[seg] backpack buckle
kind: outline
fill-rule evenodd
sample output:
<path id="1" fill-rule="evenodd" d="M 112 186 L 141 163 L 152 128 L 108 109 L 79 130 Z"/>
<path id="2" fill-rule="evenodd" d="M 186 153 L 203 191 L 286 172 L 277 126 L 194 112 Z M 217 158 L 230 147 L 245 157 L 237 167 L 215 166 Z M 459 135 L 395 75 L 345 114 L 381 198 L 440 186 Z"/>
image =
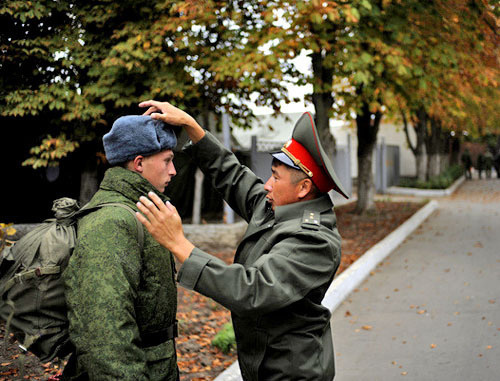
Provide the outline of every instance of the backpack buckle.
<path id="1" fill-rule="evenodd" d="M 19 273 L 15 275 L 12 278 L 14 284 L 23 284 L 24 279 L 25 277 L 23 273 Z"/>
<path id="2" fill-rule="evenodd" d="M 20 344 L 18 344 L 18 346 L 21 350 L 23 353 L 27 353 L 28 351 L 26 347 Z"/>

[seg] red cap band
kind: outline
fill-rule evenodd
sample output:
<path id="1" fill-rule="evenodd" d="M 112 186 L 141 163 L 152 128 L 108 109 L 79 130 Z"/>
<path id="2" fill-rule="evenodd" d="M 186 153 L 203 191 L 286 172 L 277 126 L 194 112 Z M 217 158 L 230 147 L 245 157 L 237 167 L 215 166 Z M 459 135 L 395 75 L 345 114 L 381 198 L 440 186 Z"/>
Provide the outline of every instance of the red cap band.
<path id="1" fill-rule="evenodd" d="M 317 164 L 312 156 L 303 145 L 302 145 L 293 138 L 283 146 L 282 150 L 303 172 L 307 174 L 318 188 L 320 192 L 325 193 L 334 188 L 334 182 L 322 167 Z"/>

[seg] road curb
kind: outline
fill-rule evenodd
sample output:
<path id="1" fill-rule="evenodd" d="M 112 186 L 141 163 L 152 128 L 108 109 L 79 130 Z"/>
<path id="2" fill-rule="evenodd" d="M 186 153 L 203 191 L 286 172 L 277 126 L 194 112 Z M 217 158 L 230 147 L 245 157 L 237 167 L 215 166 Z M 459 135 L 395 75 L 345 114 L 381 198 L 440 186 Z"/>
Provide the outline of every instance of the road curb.
<path id="1" fill-rule="evenodd" d="M 401 187 L 393 186 L 388 188 L 385 193 L 387 194 L 396 195 L 418 196 L 423 197 L 443 197 L 448 196 L 455 192 L 456 189 L 464 182 L 465 178 L 464 176 L 461 176 L 449 187 L 446 189 L 421 189 L 417 188 Z"/>
<path id="2" fill-rule="evenodd" d="M 438 201 L 432 200 L 396 229 L 381 241 L 372 247 L 337 277 L 334 280 L 327 291 L 323 300 L 322 304 L 329 309 L 332 313 L 347 297 L 370 273 L 373 269 L 395 249 L 425 220 L 438 208 Z M 242 380 L 238 362 L 236 361 L 213 380 L 215 381 L 240 381 Z"/>

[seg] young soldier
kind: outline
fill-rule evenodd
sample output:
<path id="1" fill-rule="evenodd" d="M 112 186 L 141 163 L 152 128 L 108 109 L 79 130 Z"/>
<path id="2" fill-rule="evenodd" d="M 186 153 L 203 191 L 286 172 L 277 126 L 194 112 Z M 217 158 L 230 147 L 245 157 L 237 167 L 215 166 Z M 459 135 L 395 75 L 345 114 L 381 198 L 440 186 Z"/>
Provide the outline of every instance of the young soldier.
<path id="1" fill-rule="evenodd" d="M 153 193 L 148 194 L 153 202 L 145 197 L 140 198 L 138 218 L 159 243 L 170 250 L 182 264 L 177 280 L 183 286 L 210 297 L 231 310 L 237 345 L 239 363 L 243 379 L 256 381 L 271 380 L 332 380 L 334 376 L 334 357 L 330 324 L 330 312 L 321 303 L 339 265 L 341 244 L 332 203 L 327 193 L 331 188 L 346 196 L 318 139 L 318 134 L 311 115 L 305 112 L 296 124 L 291 139 L 280 152 L 273 155 L 272 175 L 265 184 L 247 168 L 241 165 L 232 153 L 225 149 L 209 132 L 205 132 L 191 116 L 165 102 L 147 101 L 139 105 L 150 108 L 145 112 L 152 117 L 184 128 L 194 144 L 187 149 L 201 169 L 233 209 L 249 223 L 247 230 L 235 253 L 234 264 L 229 265 L 197 248 L 184 237 L 180 216 L 170 203 L 165 204 Z"/>
<path id="2" fill-rule="evenodd" d="M 70 338 L 76 350 L 64 372 L 63 379 L 95 380 L 178 380 L 174 339 L 176 335 L 176 312 L 177 304 L 173 257 L 146 232 L 143 238 L 142 251 L 139 237 L 142 230 L 133 213 L 121 207 L 107 206 L 88 214 L 80 220 L 78 230 L 78 242 L 65 272 L 66 296 L 70 326 Z M 176 172 L 173 161 L 176 138 L 174 132 L 161 121 L 147 116 L 125 116 L 116 120 L 110 132 L 103 137 L 105 153 L 112 168 L 108 169 L 98 191 L 87 206 L 91 207 L 108 203 L 120 203 L 136 210 L 135 203 L 139 196 L 152 191 L 158 192 L 162 201 L 167 201 L 162 193 Z"/>

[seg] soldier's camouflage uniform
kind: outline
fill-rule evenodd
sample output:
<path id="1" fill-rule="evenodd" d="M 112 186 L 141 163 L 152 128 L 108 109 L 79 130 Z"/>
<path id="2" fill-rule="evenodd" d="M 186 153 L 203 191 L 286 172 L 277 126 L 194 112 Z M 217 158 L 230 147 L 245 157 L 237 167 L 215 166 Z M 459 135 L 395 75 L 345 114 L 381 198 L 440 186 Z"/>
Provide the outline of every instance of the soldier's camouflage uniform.
<path id="1" fill-rule="evenodd" d="M 141 254 L 138 241 L 138 231 L 134 215 L 123 208 L 110 206 L 102 208 L 83 217 L 79 223 L 78 242 L 64 275 L 70 325 L 70 338 L 76 349 L 76 366 L 70 370 L 65 370 L 64 376 L 76 379 L 121 380 L 177 380 L 177 372 L 174 340 L 168 340 L 152 347 L 140 337 L 164 330 L 175 322 L 177 304 L 176 297 L 175 270 L 172 255 L 155 241 L 144 228 L 144 249 Z M 90 202 L 91 206 L 104 203 L 117 202 L 125 204 L 137 211 L 135 204 L 140 196 L 156 189 L 138 174 L 120 167 L 113 167 L 107 171 L 98 191 Z"/>

